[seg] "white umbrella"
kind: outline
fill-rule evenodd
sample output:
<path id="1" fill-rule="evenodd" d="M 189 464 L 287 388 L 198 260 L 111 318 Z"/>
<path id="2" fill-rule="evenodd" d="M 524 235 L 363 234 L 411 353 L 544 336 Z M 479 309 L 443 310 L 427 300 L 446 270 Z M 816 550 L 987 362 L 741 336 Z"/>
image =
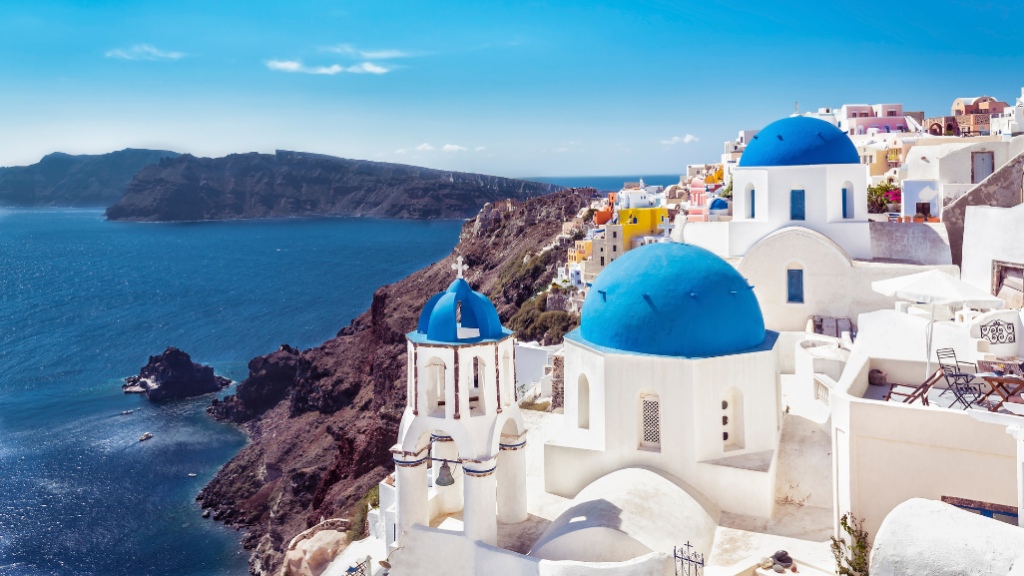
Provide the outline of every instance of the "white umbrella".
<path id="1" fill-rule="evenodd" d="M 931 304 L 931 318 L 927 346 L 927 372 L 926 377 L 930 375 L 930 366 L 935 306 L 940 305 L 955 307 L 967 307 L 983 309 L 997 309 L 1005 307 L 1005 301 L 939 270 L 932 270 L 871 283 L 873 290 L 886 296 L 895 297 L 920 303 Z"/>

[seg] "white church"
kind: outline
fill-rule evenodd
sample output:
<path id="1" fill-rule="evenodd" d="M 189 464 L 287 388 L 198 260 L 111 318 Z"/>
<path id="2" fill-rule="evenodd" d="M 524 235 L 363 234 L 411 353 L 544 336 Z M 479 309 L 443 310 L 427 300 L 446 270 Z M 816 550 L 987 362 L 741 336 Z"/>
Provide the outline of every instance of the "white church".
<path id="1" fill-rule="evenodd" d="M 656 243 L 633 250 L 606 267 L 583 305 L 581 327 L 565 337 L 565 416 L 546 414 L 546 442 L 530 448 L 523 413 L 515 400 L 514 335 L 500 325 L 494 306 L 462 278 L 462 265 L 451 287 L 427 301 L 416 331 L 407 334 L 408 400 L 393 454 L 396 474 L 381 484 L 381 507 L 370 514 L 371 532 L 384 555 L 390 574 L 538 574 L 573 565 L 574 573 L 667 574 L 671 571 L 673 545 L 688 544 L 709 554 L 723 512 L 769 517 L 775 504 L 775 471 L 782 420 L 776 333 L 766 330 L 752 287 L 726 261 L 702 248 L 675 243 Z M 543 482 L 531 484 L 527 477 L 527 451 L 543 462 Z M 528 510 L 552 511 L 546 520 Z"/>

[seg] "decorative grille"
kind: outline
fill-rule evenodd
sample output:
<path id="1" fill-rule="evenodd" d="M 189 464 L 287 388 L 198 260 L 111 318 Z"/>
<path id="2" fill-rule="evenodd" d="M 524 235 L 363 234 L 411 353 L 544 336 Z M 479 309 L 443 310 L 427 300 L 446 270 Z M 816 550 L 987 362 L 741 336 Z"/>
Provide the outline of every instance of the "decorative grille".
<path id="1" fill-rule="evenodd" d="M 993 320 L 993 321 L 981 326 L 980 330 L 982 339 L 986 340 L 992 344 L 998 344 L 1015 343 L 1015 333 L 1013 324 L 999 320 Z"/>
<path id="2" fill-rule="evenodd" d="M 660 434 L 659 401 L 655 396 L 654 398 L 643 398 L 642 403 L 643 433 L 643 444 L 656 445 L 660 444 Z"/>

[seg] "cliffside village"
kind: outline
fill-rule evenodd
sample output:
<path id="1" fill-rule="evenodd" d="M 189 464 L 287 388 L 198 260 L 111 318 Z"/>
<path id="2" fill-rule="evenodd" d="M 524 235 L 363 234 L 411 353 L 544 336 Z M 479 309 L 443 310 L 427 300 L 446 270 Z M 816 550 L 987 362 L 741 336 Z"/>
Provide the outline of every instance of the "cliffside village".
<path id="1" fill-rule="evenodd" d="M 452 285 L 424 306 L 417 330 L 407 335 L 408 403 L 392 453 L 395 466 L 367 511 L 368 538 L 327 551 L 332 519 L 295 537 L 287 553 L 289 574 L 492 574 L 711 575 L 824 574 L 1024 575 L 1024 323 L 1024 99 L 1013 105 L 987 96 L 955 99 L 949 115 L 928 118 L 899 104 L 847 105 L 789 116 L 727 142 L 718 163 L 690 165 L 678 184 L 665 187 L 633 182 L 591 201 L 546 249 L 567 251 L 567 262 L 552 285 L 547 307 L 579 313 L 582 324 L 557 345 L 521 341 L 501 323 L 492 303 L 466 283 L 461 258 L 453 263 Z"/>

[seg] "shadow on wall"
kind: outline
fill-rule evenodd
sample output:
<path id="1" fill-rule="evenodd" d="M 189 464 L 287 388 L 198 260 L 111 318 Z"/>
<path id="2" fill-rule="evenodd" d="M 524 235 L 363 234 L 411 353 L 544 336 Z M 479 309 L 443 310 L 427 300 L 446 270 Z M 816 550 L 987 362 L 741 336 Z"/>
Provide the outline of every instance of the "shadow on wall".
<path id="1" fill-rule="evenodd" d="M 1024 151 L 1007 163 L 964 195 L 945 207 L 942 213 L 942 219 L 947 232 L 953 265 L 962 266 L 962 258 L 964 225 L 967 206 L 976 206 L 1012 207 L 1024 202 Z"/>

